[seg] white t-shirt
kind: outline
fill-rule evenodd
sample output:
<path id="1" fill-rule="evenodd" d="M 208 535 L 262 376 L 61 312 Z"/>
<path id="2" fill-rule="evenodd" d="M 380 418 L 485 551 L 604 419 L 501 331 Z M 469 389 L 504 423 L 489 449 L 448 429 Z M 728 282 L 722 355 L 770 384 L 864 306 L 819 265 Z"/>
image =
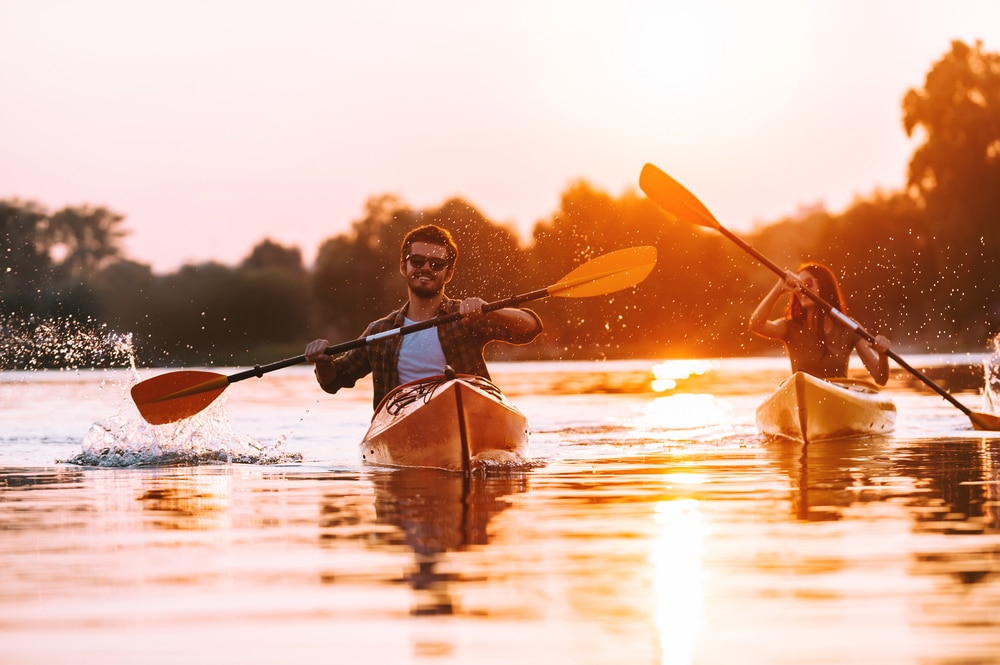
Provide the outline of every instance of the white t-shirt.
<path id="1" fill-rule="evenodd" d="M 438 336 L 436 326 L 404 335 L 402 339 L 400 353 L 397 368 L 401 384 L 434 375 L 443 374 L 446 364 L 445 357 Z M 404 324 L 409 325 L 415 322 L 405 317 Z"/>

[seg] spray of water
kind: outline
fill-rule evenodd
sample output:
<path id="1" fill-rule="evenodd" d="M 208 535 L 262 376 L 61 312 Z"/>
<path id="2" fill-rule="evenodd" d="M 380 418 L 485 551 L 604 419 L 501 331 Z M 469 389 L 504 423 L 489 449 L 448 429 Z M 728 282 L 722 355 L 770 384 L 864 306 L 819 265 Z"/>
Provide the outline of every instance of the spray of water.
<path id="1" fill-rule="evenodd" d="M 141 379 L 137 366 L 131 333 L 122 334 L 109 331 L 106 326 L 88 318 L 83 320 L 70 316 L 55 318 L 21 318 L 9 316 L 0 319 L 0 369 L 28 372 L 96 368 L 129 370 L 114 373 L 108 384 L 120 391 L 117 413 L 94 423 L 83 436 L 81 452 L 69 459 L 56 461 L 84 466 L 118 467 L 193 465 L 226 463 L 275 464 L 301 461 L 301 454 L 284 452 L 285 436 L 268 445 L 234 431 L 228 418 L 224 395 L 196 417 L 165 425 L 153 426 L 142 419 L 131 398 L 130 388 Z"/>
<path id="2" fill-rule="evenodd" d="M 86 466 L 115 467 L 186 466 L 209 464 L 281 464 L 301 461 L 301 454 L 284 452 L 285 436 L 281 435 L 273 444 L 266 445 L 249 436 L 237 433 L 230 423 L 223 395 L 206 409 L 194 417 L 163 425 L 151 425 L 142 419 L 131 402 L 117 414 L 93 424 L 84 438 L 81 452 L 65 462 Z"/>
<path id="3" fill-rule="evenodd" d="M 1000 413 L 1000 333 L 991 340 L 990 347 L 991 353 L 984 361 L 985 380 L 983 398 L 984 411 L 992 413 Z"/>
<path id="4" fill-rule="evenodd" d="M 133 346 L 131 333 L 122 334 L 109 331 L 106 325 L 98 323 L 89 317 L 81 320 L 73 316 L 40 318 L 33 316 L 26 318 L 10 316 L 0 318 L 0 370 L 78 369 L 94 367 L 99 368 L 134 366 Z"/>

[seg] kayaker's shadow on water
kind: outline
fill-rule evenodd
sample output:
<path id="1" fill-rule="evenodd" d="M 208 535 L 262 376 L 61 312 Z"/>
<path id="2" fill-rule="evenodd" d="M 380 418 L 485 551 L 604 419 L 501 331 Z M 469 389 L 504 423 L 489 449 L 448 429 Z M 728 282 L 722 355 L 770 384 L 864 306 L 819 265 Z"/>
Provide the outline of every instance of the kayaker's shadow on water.
<path id="1" fill-rule="evenodd" d="M 528 471 L 509 471 L 495 475 L 471 475 L 426 468 L 402 468 L 372 471 L 369 476 L 375 493 L 375 522 L 363 536 L 381 551 L 397 546 L 413 551 L 415 564 L 400 577 L 390 581 L 408 583 L 416 593 L 411 613 L 415 615 L 454 614 L 458 609 L 449 589 L 450 584 L 472 581 L 460 574 L 439 570 L 449 554 L 487 546 L 490 540 L 488 527 L 492 519 L 512 505 L 505 497 L 528 490 Z M 323 506 L 323 515 L 331 517 L 328 524 L 335 529 L 340 519 L 333 517 L 342 513 L 339 506 Z M 359 534 L 355 530 L 350 538 L 357 539 Z M 385 524 L 396 529 L 379 528 Z"/>
<path id="2" fill-rule="evenodd" d="M 791 497 L 793 512 L 800 521 L 835 521 L 843 518 L 843 511 L 855 503 L 873 500 L 873 496 L 865 493 L 863 488 L 874 486 L 870 479 L 884 476 L 893 465 L 889 455 L 891 437 L 882 434 L 805 444 L 785 439 L 771 439 L 764 445 L 781 470 L 788 476 L 793 488 Z"/>

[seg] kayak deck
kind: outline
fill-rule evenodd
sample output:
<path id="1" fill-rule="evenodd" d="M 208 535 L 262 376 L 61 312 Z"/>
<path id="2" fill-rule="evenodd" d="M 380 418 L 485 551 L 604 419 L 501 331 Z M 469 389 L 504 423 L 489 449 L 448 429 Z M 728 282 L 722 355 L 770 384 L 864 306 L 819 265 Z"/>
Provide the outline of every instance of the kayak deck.
<path id="1" fill-rule="evenodd" d="M 469 471 L 476 459 L 488 458 L 501 463 L 521 460 L 527 455 L 528 425 L 526 417 L 512 404 L 495 384 L 481 377 L 469 375 L 440 375 L 423 379 L 397 387 L 384 398 L 376 410 L 369 428 L 359 447 L 364 463 L 377 465 L 438 468 L 456 471 Z"/>
<path id="2" fill-rule="evenodd" d="M 894 429 L 897 408 L 890 398 L 881 394 L 878 386 L 869 382 L 843 378 L 823 380 L 802 372 L 796 372 L 782 383 L 756 410 L 756 421 L 761 433 L 770 436 L 787 438 L 808 443 L 816 441 L 889 433 Z"/>

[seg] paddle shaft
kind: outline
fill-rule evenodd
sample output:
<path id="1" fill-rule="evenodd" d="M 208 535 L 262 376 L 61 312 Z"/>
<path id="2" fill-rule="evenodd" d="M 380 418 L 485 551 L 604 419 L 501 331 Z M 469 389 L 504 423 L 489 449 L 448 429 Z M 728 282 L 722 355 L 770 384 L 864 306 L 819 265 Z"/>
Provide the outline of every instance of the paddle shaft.
<path id="1" fill-rule="evenodd" d="M 353 349 L 365 346 L 372 342 L 398 335 L 404 335 L 453 322 L 463 318 L 462 314 L 455 312 L 453 313 L 406 325 L 334 345 L 326 349 L 327 355 L 337 355 Z M 258 365 L 246 370 L 226 376 L 229 384 L 255 377 L 259 378 L 268 373 L 306 362 L 304 354 L 263 365 Z M 485 313 L 548 297 L 553 287 L 546 287 L 528 293 L 512 296 L 502 300 L 485 304 L 482 309 Z"/>

